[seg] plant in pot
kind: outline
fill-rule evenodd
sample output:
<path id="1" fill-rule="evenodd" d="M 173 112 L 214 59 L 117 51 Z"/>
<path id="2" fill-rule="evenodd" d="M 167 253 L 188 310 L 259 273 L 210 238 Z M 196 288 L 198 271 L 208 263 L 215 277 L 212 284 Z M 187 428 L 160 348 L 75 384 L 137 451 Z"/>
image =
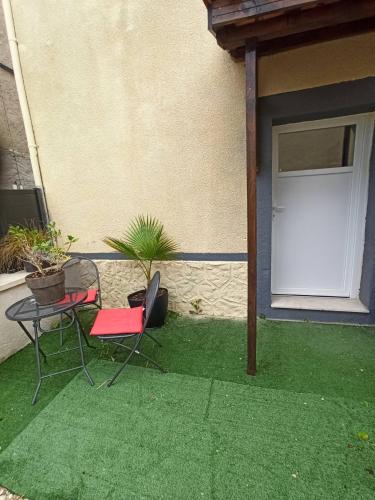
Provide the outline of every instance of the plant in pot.
<path id="1" fill-rule="evenodd" d="M 172 260 L 176 257 L 177 245 L 166 233 L 163 226 L 157 219 L 150 216 L 138 215 L 131 223 L 123 238 L 119 239 L 107 236 L 104 240 L 105 243 L 115 250 L 121 253 L 131 260 L 135 260 L 141 268 L 145 277 L 147 287 L 152 277 L 152 266 L 155 261 L 161 261 Z M 154 308 L 149 321 L 149 327 L 159 327 L 164 324 L 168 308 L 168 290 L 165 288 L 160 288 L 155 303 Z M 128 300 L 130 307 L 136 307 L 142 305 L 145 295 L 145 289 L 136 291 L 128 296 Z"/>
<path id="2" fill-rule="evenodd" d="M 51 222 L 46 226 L 46 231 L 49 239 L 31 242 L 25 235 L 21 227 L 14 227 L 12 234 L 19 244 L 21 249 L 21 260 L 32 265 L 35 270 L 34 272 L 26 276 L 25 281 L 35 297 L 36 301 L 41 305 L 47 305 L 55 303 L 64 298 L 65 294 L 65 275 L 61 266 L 68 258 L 67 252 L 69 252 L 71 245 L 78 240 L 74 236 L 69 235 L 62 241 L 61 231 L 57 229 L 55 223 Z M 49 266 L 45 267 L 48 261 Z"/>
<path id="3" fill-rule="evenodd" d="M 26 271 L 31 272 L 37 270 L 27 263 L 22 261 L 24 242 L 26 239 L 30 245 L 34 246 L 44 241 L 48 241 L 49 235 L 47 231 L 31 224 L 28 226 L 10 225 L 7 233 L 0 241 L 0 272 L 5 273 L 10 273 L 18 271 L 24 267 Z M 46 268 L 49 264 L 48 263 L 44 263 Z"/>

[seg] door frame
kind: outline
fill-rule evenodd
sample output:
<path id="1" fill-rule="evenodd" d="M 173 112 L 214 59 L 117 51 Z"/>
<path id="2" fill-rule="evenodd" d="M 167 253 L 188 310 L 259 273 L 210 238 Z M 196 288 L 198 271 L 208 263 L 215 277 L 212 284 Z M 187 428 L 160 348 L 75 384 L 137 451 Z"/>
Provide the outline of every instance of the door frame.
<path id="1" fill-rule="evenodd" d="M 298 176 L 298 171 L 278 173 L 278 137 L 280 133 L 309 130 L 354 124 L 357 126 L 355 144 L 353 166 L 300 171 L 302 176 L 352 172 L 351 209 L 349 217 L 348 234 L 354 234 L 354 238 L 347 236 L 348 246 L 346 253 L 346 274 L 345 291 L 350 298 L 358 298 L 362 271 L 368 192 L 370 158 L 374 128 L 375 113 L 367 113 L 331 118 L 326 118 L 274 126 L 272 128 L 272 207 L 276 205 L 275 194 L 275 188 L 277 177 Z M 282 289 L 276 289 L 274 281 L 275 257 L 276 248 L 275 233 L 272 223 L 271 247 L 271 294 L 294 294 L 289 291 L 282 291 Z M 362 168 L 355 168 L 358 164 Z M 274 214 L 272 209 L 272 219 Z"/>

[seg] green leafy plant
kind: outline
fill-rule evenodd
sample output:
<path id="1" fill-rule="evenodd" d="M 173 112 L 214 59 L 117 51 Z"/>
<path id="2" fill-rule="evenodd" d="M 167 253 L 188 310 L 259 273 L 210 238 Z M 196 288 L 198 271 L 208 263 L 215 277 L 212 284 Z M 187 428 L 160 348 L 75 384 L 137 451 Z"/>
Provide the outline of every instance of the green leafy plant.
<path id="1" fill-rule="evenodd" d="M 202 300 L 201 298 L 194 298 L 190 303 L 193 309 L 189 311 L 191 315 L 192 314 L 198 315 L 200 314 L 204 311 L 203 310 L 201 306 Z"/>
<path id="2" fill-rule="evenodd" d="M 61 230 L 57 228 L 55 222 L 50 222 L 46 227 L 43 233 L 43 237 L 30 238 L 25 230 L 22 226 L 10 226 L 8 233 L 17 244 L 20 250 L 19 259 L 29 263 L 35 267 L 39 275 L 43 276 L 51 273 L 51 269 L 59 270 L 68 257 L 67 253 L 69 252 L 71 245 L 77 241 L 77 238 L 71 235 L 67 235 L 63 240 Z M 46 261 L 49 265 L 48 269 L 45 267 Z"/>
<path id="3" fill-rule="evenodd" d="M 105 237 L 104 242 L 112 248 L 126 256 L 129 259 L 137 261 L 143 272 L 148 285 L 151 279 L 152 269 L 152 265 L 154 261 L 160 261 L 171 260 L 176 257 L 177 245 L 173 240 L 169 238 L 165 232 L 164 227 L 156 218 L 149 216 L 138 215 L 131 223 L 123 238 L 119 239 L 111 237 Z"/>

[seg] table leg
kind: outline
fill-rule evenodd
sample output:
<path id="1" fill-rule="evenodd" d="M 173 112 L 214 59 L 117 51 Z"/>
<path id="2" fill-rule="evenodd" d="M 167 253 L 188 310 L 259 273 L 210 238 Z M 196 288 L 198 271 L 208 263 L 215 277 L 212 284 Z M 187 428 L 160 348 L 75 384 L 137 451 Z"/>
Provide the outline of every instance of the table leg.
<path id="1" fill-rule="evenodd" d="M 64 342 L 64 338 L 63 323 L 63 318 L 61 313 L 60 316 L 60 323 L 59 321 L 60 327 L 60 347 L 62 347 Z"/>
<path id="2" fill-rule="evenodd" d="M 35 341 L 33 337 L 31 336 L 29 332 L 23 324 L 23 323 L 19 321 L 17 322 L 21 328 L 34 345 L 35 345 Z M 47 359 L 45 354 L 39 346 L 39 350 L 40 354 L 42 354 L 43 357 L 45 362 L 47 362 Z"/>
<path id="3" fill-rule="evenodd" d="M 89 381 L 90 385 L 94 386 L 94 382 L 89 373 L 85 364 L 83 348 L 82 343 L 81 334 L 81 332 L 84 337 L 84 333 L 81 330 L 80 323 L 78 319 L 78 316 L 75 310 L 76 309 L 73 309 L 73 313 L 76 323 L 76 328 L 78 339 L 80 353 L 82 366 L 84 372 Z"/>
<path id="4" fill-rule="evenodd" d="M 42 375 L 40 361 L 40 351 L 39 344 L 38 329 L 38 325 L 37 321 L 33 321 L 34 332 L 35 336 L 35 343 L 34 341 L 35 347 L 36 362 L 37 370 L 37 387 L 36 387 L 32 401 L 32 406 L 36 403 L 40 388 L 42 380 Z"/>
<path id="5" fill-rule="evenodd" d="M 78 314 L 76 314 L 76 320 L 78 324 L 84 339 L 87 346 L 88 347 L 94 349 L 95 349 L 95 346 L 92 346 L 89 342 L 87 336 L 80 320 Z"/>

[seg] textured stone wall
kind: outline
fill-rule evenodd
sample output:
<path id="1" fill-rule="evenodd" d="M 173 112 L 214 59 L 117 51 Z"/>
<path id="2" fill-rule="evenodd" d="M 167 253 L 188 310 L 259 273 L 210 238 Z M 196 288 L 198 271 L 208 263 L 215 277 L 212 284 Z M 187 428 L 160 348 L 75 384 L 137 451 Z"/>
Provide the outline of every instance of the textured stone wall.
<path id="1" fill-rule="evenodd" d="M 1 62 L 7 66 L 13 69 L 10 51 L 7 36 L 5 22 L 3 9 L 1 4 L 0 7 L 0 52 Z"/>
<path id="2" fill-rule="evenodd" d="M 12 189 L 15 182 L 23 186 L 24 189 L 30 189 L 35 187 L 31 164 L 29 156 L 18 152 L 0 148 L 0 189 Z"/>
<path id="3" fill-rule="evenodd" d="M 196 299 L 200 299 L 201 314 L 205 316 L 214 316 L 236 318 L 246 318 L 247 286 L 247 262 L 213 262 L 175 261 L 155 264 L 154 271 L 159 270 L 161 274 L 161 286 L 168 288 L 169 292 L 169 309 L 179 313 L 188 314 L 193 308 L 191 303 Z M 124 260 L 97 260 L 97 264 L 100 272 L 104 303 L 105 307 L 122 307 L 127 306 L 127 295 L 145 286 L 143 274 L 135 262 Z"/>
<path id="4" fill-rule="evenodd" d="M 26 189 L 35 187 L 24 127 L 14 75 L 5 69 L 0 68 L 0 189 L 12 189 L 13 184 L 16 183 Z M 0 6 L 0 62 L 9 68 L 12 68 L 12 64 L 6 33 L 4 17 L 1 5 Z"/>

